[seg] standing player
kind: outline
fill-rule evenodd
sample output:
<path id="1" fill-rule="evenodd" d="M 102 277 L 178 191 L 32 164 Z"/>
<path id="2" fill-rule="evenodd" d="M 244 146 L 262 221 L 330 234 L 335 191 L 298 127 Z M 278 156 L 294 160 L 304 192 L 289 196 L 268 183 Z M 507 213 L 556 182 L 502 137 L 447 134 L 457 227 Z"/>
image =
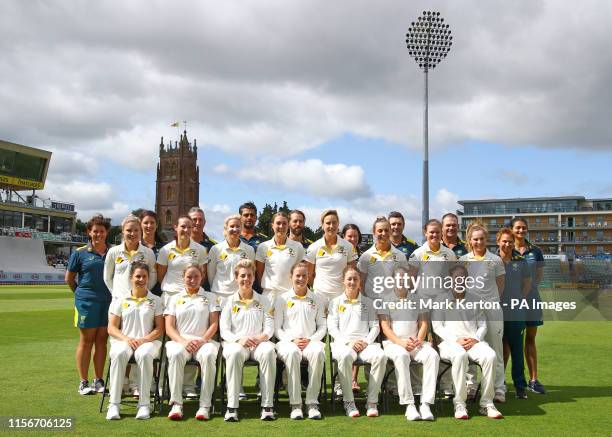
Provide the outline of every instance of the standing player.
<path id="1" fill-rule="evenodd" d="M 380 331 L 378 320 L 371 300 L 360 294 L 361 284 L 361 275 L 354 266 L 348 265 L 343 272 L 344 293 L 329 302 L 329 311 L 327 323 L 329 333 L 333 339 L 331 346 L 332 356 L 336 359 L 338 367 L 338 376 L 342 389 L 345 410 L 348 417 L 359 417 L 360 413 L 355 405 L 353 393 L 351 389 L 351 369 L 354 363 L 358 358 L 371 365 L 368 384 L 367 405 L 367 417 L 378 417 L 377 402 L 386 367 L 387 358 L 379 344 L 376 340 Z"/>
<path id="2" fill-rule="evenodd" d="M 239 208 L 239 213 L 242 225 L 240 236 L 240 238 L 243 242 L 252 247 L 256 254 L 259 245 L 267 239 L 266 235 L 259 233 L 257 233 L 255 229 L 257 220 L 257 209 L 254 203 L 249 201 L 242 204 Z"/>
<path id="3" fill-rule="evenodd" d="M 350 223 L 345 225 L 342 229 L 341 233 L 341 237 L 347 241 L 352 244 L 356 251 L 358 256 L 361 256 L 361 251 L 359 246 L 361 242 L 362 236 L 359 227 L 355 224 Z"/>
<path id="4" fill-rule="evenodd" d="M 407 267 L 408 265 L 406 258 L 401 251 L 393 246 L 390 241 L 390 233 L 391 233 L 389 221 L 384 217 L 377 217 L 373 225 L 372 231 L 375 239 L 375 244 L 361 255 L 358 261 L 357 266 L 362 275 L 362 281 L 365 285 L 364 294 L 372 299 L 383 297 L 394 292 L 394 287 L 388 287 L 384 285 L 386 278 L 393 278 L 394 272 L 397 267 Z"/>
<path id="5" fill-rule="evenodd" d="M 465 262 L 470 278 L 481 278 L 481 288 L 473 290 L 474 298 L 487 303 L 493 303 L 499 305 L 504 288 L 505 278 L 505 268 L 503 262 L 499 256 L 492 253 L 487 249 L 488 231 L 484 226 L 478 223 L 471 223 L 467 229 L 467 241 L 469 253 L 461 257 L 460 261 Z M 494 351 L 496 355 L 495 402 L 505 402 L 506 387 L 504 382 L 505 376 L 503 356 L 503 311 L 501 307 L 493 309 L 485 309 L 484 313 L 487 323 L 487 329 L 485 339 L 487 343 Z M 468 375 L 468 397 L 472 398 L 476 395 L 475 378 L 474 373 L 470 371 Z"/>
<path id="6" fill-rule="evenodd" d="M 196 242 L 206 248 L 208 254 L 210 250 L 217 242 L 209 237 L 204 230 L 206 224 L 206 220 L 204 212 L 201 208 L 197 207 L 192 207 L 188 212 L 188 216 L 191 218 L 193 225 L 191 233 L 191 238 Z"/>
<path id="7" fill-rule="evenodd" d="M 306 238 L 305 238 L 303 233 L 305 226 L 305 215 L 302 211 L 295 209 L 297 210 L 292 210 L 289 214 L 289 227 L 290 231 L 288 239 L 301 243 L 304 249 L 306 249 L 314 242 Z"/>
<path id="8" fill-rule="evenodd" d="M 148 282 L 148 290 L 152 289 L 155 285 L 157 280 L 155 265 L 155 256 L 152 250 L 145 246 L 141 242 L 141 222 L 136 216 L 129 214 L 122 222 L 121 226 L 123 239 L 122 243 L 109 249 L 105 260 L 104 275 L 104 280 L 109 290 L 111 291 L 113 298 L 120 298 L 129 295 L 131 289 L 130 278 L 130 268 L 131 264 L 137 261 L 145 262 L 149 267 Z"/>
<path id="9" fill-rule="evenodd" d="M 466 242 L 462 240 L 458 237 L 458 216 L 452 213 L 445 213 L 442 218 L 442 244 L 452 250 L 458 258 L 468 253 L 466 246 Z"/>
<path id="10" fill-rule="evenodd" d="M 292 289 L 279 296 L 275 303 L 275 333 L 279 341 L 276 346 L 279 358 L 286 364 L 288 380 L 287 386 L 291 408 L 291 419 L 303 419 L 302 405 L 300 365 L 302 359 L 308 360 L 308 380 L 306 392 L 306 403 L 308 411 L 308 419 L 321 419 L 318 403 L 318 396 L 321 386 L 321 380 L 325 358 L 325 346 L 323 340 L 327 331 L 325 316 L 326 309 L 320 299 L 313 294 L 307 287 L 308 279 L 308 265 L 305 261 L 291 266 Z"/>
<path id="11" fill-rule="evenodd" d="M 429 327 L 428 315 L 420 310 L 415 299 L 410 299 L 408 288 L 400 287 L 395 287 L 394 292 L 383 297 L 384 307 L 380 314 L 380 327 L 386 338 L 383 342 L 385 354 L 394 364 L 397 387 L 401 405 L 406 405 L 405 417 L 409 420 L 435 420 L 429 405 L 434 404 L 439 362 L 439 356 L 426 340 Z M 411 383 L 410 364 L 412 360 L 423 364 L 423 390 L 421 401 L 420 412 L 416 410 Z M 396 266 L 393 276 L 408 274 L 408 269 L 404 266 Z M 414 308 L 402 306 L 413 301 Z"/>
<path id="12" fill-rule="evenodd" d="M 102 216 L 98 215 L 91 218 L 87 224 L 88 244 L 75 250 L 70 257 L 65 276 L 66 283 L 74 293 L 75 303 L 75 325 L 80 331 L 80 338 L 76 353 L 76 363 L 80 378 L 80 382 L 78 392 L 82 395 L 91 394 L 104 391 L 103 373 L 107 350 L 107 338 L 108 310 L 112 297 L 103 279 L 104 262 L 108 247 L 106 239 L 110 225 Z M 90 388 L 88 381 L 89 367 L 92 349 L 94 349 L 93 361 L 95 378 Z"/>
<path id="13" fill-rule="evenodd" d="M 515 240 L 515 248 L 525 259 L 529 267 L 531 278 L 531 289 L 527 299 L 530 304 L 531 310 L 527 311 L 526 318 L 525 355 L 530 377 L 528 387 L 533 393 L 545 394 L 545 389 L 538 379 L 536 338 L 538 327 L 543 325 L 543 318 L 541 309 L 532 308 L 532 302 L 541 302 L 541 298 L 539 292 L 539 285 L 543 277 L 544 259 L 542 252 L 539 247 L 530 243 L 527 238 L 528 234 L 528 224 L 526 219 L 521 217 L 516 217 L 511 221 L 511 225 Z"/>
<path id="14" fill-rule="evenodd" d="M 326 303 L 335 297 L 342 294 L 343 270 L 349 265 L 354 267 L 358 258 L 356 250 L 349 242 L 338 236 L 339 220 L 336 210 L 327 210 L 322 213 L 321 224 L 324 234 L 322 238 L 314 242 L 308 249 L 305 260 L 310 263 L 309 270 L 309 282 L 313 287 L 314 293 L 325 299 Z"/>
<path id="15" fill-rule="evenodd" d="M 242 259 L 236 266 L 234 270 L 235 279 L 239 289 L 228 298 L 222 312 L 220 322 L 220 330 L 223 341 L 223 356 L 226 361 L 227 375 L 227 410 L 225 416 L 225 421 L 238 422 L 239 395 L 244 362 L 250 358 L 256 360 L 259 364 L 260 384 L 262 395 L 261 407 L 262 405 L 261 420 L 276 420 L 273 408 L 274 388 L 276 369 L 276 355 L 274 345 L 270 340 L 274 334 L 274 322 L 273 315 L 274 311 L 260 295 L 255 293 L 252 287 L 255 279 L 255 266 L 253 261 L 249 259 Z"/>
<path id="16" fill-rule="evenodd" d="M 172 298 L 165 310 L 165 317 L 166 332 L 172 341 L 166 342 L 171 410 L 168 416 L 171 420 L 180 420 L 183 416 L 182 406 L 183 402 L 182 392 L 185 364 L 190 358 L 199 361 L 202 375 L 202 384 L 200 396 L 200 405 L 195 417 L 199 420 L 208 420 L 210 416 L 211 399 L 215 384 L 216 360 L 219 348 L 218 343 L 213 339 L 218 329 L 219 314 L 220 310 L 219 298 L 212 293 L 205 291 L 201 288 L 202 276 L 201 267 L 197 264 L 189 264 L 184 271 L 183 276 L 185 290 Z"/>
<path id="17" fill-rule="evenodd" d="M 479 412 L 493 419 L 502 419 L 502 415 L 496 408 L 493 402 L 496 358 L 495 353 L 484 340 L 487 328 L 486 320 L 482 311 L 475 305 L 465 305 L 461 307 L 455 303 L 465 300 L 474 302 L 474 298 L 471 294 L 471 289 L 465 287 L 468 274 L 466 267 L 460 264 L 451 267 L 450 275 L 453 279 L 453 289 L 438 297 L 440 303 L 447 302 L 455 302 L 453 309 L 435 310 L 432 316 L 432 323 L 433 331 L 443 340 L 439 345 L 440 358 L 452 362 L 450 371 L 455 389 L 455 396 L 453 400 L 456 419 L 465 420 L 469 418 L 466 406 L 467 393 L 466 384 L 466 374 L 468 369 L 469 359 L 476 361 L 482 367 L 482 389 Z"/>
<path id="18" fill-rule="evenodd" d="M 241 231 L 241 219 L 239 215 L 231 215 L 226 218 L 224 222 L 224 230 L 225 240 L 213 246 L 209 254 L 209 261 L 207 265 L 208 277 L 211 287 L 211 291 L 222 298 L 222 307 L 224 304 L 224 299 L 234 294 L 239 288 L 233 272 L 237 264 L 241 261 L 247 259 L 254 261 L 255 255 L 253 248 L 240 240 Z"/>
<path id="19" fill-rule="evenodd" d="M 531 279 L 528 267 L 523 257 L 514 250 L 514 236 L 510 228 L 503 228 L 495 235 L 498 247 L 498 254 L 504 263 L 506 273 L 503 296 L 504 327 L 503 343 L 504 351 L 504 367 L 511 355 L 512 359 L 512 377 L 518 399 L 527 399 L 526 393 L 527 383 L 524 373 L 525 366 L 523 349 L 524 345 L 525 315 L 523 310 L 519 308 L 511 308 L 512 300 L 522 301 L 529 293 L 531 288 Z"/>
<path id="20" fill-rule="evenodd" d="M 131 289 L 127 296 L 115 298 L 110 305 L 109 311 L 108 332 L 111 337 L 110 355 L 111 359 L 110 370 L 110 400 L 106 418 L 110 420 L 120 419 L 120 413 L 119 409 L 124 375 L 129 360 L 133 354 L 140 371 L 138 381 L 140 395 L 136 419 L 148 419 L 150 415 L 150 387 L 153 375 L 153 360 L 159 356 L 161 343 L 158 339 L 164 332 L 161 299 L 148 291 L 149 276 L 149 265 L 140 261 L 135 261 L 130 265 L 129 274 Z"/>
<path id="21" fill-rule="evenodd" d="M 271 306 L 274 306 L 274 301 L 276 297 L 290 290 L 292 286 L 290 270 L 304 258 L 304 250 L 301 244 L 287 238 L 288 222 L 288 218 L 286 213 L 281 211 L 273 215 L 272 220 L 272 230 L 275 232 L 273 238 L 260 244 L 257 250 L 256 257 L 257 281 L 260 285 L 263 292 L 263 296 L 268 299 Z"/>
<path id="22" fill-rule="evenodd" d="M 205 279 L 206 264 L 208 261 L 205 248 L 191 239 L 192 221 L 188 216 L 180 216 L 174 226 L 175 235 L 175 239 L 167 244 L 160 250 L 157 261 L 157 266 L 158 278 L 161 283 L 162 295 L 162 299 L 165 307 L 168 303 L 170 298 L 184 291 L 183 274 L 186 267 L 191 264 L 197 264 L 203 272 L 203 276 Z"/>
<path id="23" fill-rule="evenodd" d="M 142 244 L 152 250 L 156 259 L 159 253 L 159 251 L 164 245 L 157 232 L 157 214 L 152 211 L 142 209 L 138 216 L 141 222 L 142 232 Z M 157 296 L 161 296 L 161 291 L 160 280 L 158 276 L 155 286 L 150 291 Z"/>
<path id="24" fill-rule="evenodd" d="M 409 259 L 411 255 L 419 246 L 415 241 L 404 236 L 403 233 L 405 226 L 405 220 L 403 215 L 397 211 L 390 212 L 388 217 L 391 228 L 391 244 L 398 249 L 403 252 L 407 259 Z"/>

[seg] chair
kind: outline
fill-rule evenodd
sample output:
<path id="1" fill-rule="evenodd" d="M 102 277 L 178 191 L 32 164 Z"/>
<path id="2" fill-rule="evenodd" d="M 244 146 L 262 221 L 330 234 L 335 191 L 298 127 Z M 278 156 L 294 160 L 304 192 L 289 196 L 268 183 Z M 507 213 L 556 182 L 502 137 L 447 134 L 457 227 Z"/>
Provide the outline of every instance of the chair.
<path id="1" fill-rule="evenodd" d="M 220 412 L 223 414 L 225 413 L 225 409 L 227 408 L 225 399 L 226 395 L 227 388 L 226 371 L 226 360 L 221 358 L 221 375 L 219 387 L 221 395 L 221 408 Z M 249 358 L 244 362 L 243 369 L 243 375 L 244 373 L 244 367 L 252 367 L 256 366 L 259 373 L 259 362 L 255 360 Z M 220 354 L 222 352 L 220 348 Z"/>
<path id="2" fill-rule="evenodd" d="M 384 412 L 387 413 L 389 410 L 389 399 L 391 395 L 390 389 L 388 385 L 389 383 L 389 378 L 393 375 L 395 370 L 394 363 L 390 358 L 387 362 L 387 367 L 383 381 L 381 386 L 382 406 Z M 421 366 L 422 368 L 422 363 L 411 360 L 410 366 Z"/>
<path id="3" fill-rule="evenodd" d="M 154 384 L 153 407 L 150 411 L 155 411 L 159 403 L 161 411 L 161 407 L 162 397 L 159 391 L 159 385 L 161 373 L 161 366 L 165 353 L 165 346 L 166 336 L 162 335 L 161 346 L 159 356 L 153 360 L 153 364 L 154 370 L 153 369 Z M 109 353 L 108 368 L 105 380 L 105 386 L 101 400 L 99 410 L 100 414 L 102 412 L 105 400 L 109 393 L 108 384 L 110 380 L 110 375 L 111 359 Z M 128 362 L 128 365 L 137 364 L 133 353 Z"/>

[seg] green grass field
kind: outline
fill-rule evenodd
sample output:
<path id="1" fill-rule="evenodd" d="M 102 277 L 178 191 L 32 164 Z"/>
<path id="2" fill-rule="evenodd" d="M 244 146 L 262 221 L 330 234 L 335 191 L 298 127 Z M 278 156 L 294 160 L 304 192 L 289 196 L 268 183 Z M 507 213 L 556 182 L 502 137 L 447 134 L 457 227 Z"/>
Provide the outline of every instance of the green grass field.
<path id="1" fill-rule="evenodd" d="M 322 407 L 326 417 L 321 421 L 292 421 L 288 419 L 287 398 L 281 395 L 280 419 L 274 422 L 261 422 L 258 418 L 259 408 L 254 401 L 242 402 L 240 423 L 225 423 L 220 415 L 207 422 L 199 422 L 192 418 L 196 408 L 195 403 L 186 403 L 185 412 L 189 418 L 181 422 L 171 422 L 163 415 L 144 421 L 134 421 L 135 408 L 131 406 L 122 407 L 122 421 L 108 422 L 98 410 L 100 396 L 79 396 L 76 391 L 78 382 L 73 356 L 79 334 L 71 325 L 73 318 L 72 294 L 65 287 L 3 286 L 0 290 L 0 351 L 2 358 L 0 369 L 0 416 L 37 416 L 41 415 L 72 416 L 76 418 L 75 433 L 79 435 L 113 434 L 118 435 L 162 435 L 177 431 L 183 435 L 214 431 L 229 435 L 299 435 L 328 435 L 334 433 L 349 435 L 395 435 L 408 432 L 422 435 L 457 434 L 467 435 L 486 434 L 558 435 L 565 434 L 612 435 L 612 364 L 612 323 L 608 321 L 548 322 L 540 329 L 538 342 L 541 380 L 549 390 L 547 395 L 530 394 L 528 400 L 518 401 L 510 388 L 507 403 L 499 407 L 506 417 L 501 422 L 478 416 L 475 405 L 470 406 L 471 419 L 465 422 L 453 420 L 450 402 L 443 404 L 441 413 L 433 423 L 405 421 L 402 408 L 396 406 L 388 413 L 374 419 L 365 417 L 350 419 L 340 415 L 333 416 L 328 406 Z M 245 381 L 247 391 L 253 393 L 254 369 L 247 369 Z"/>

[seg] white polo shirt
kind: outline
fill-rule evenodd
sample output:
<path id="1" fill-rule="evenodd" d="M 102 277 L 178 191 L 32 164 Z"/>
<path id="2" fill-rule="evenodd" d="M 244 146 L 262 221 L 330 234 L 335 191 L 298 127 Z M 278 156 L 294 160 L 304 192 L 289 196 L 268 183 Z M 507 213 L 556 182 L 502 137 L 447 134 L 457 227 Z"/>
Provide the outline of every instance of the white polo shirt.
<path id="1" fill-rule="evenodd" d="M 359 271 L 367 275 L 364 290 L 365 295 L 373 299 L 382 297 L 394 292 L 395 286 L 385 287 L 384 282 L 384 278 L 393 277 L 394 270 L 400 266 L 408 267 L 408 263 L 404 253 L 390 244 L 390 250 L 384 253 L 377 250 L 375 245 L 364 252 L 360 257 L 357 263 L 357 267 Z M 381 278 L 377 280 L 378 289 L 382 289 L 378 293 L 374 291 L 375 278 Z"/>
<path id="2" fill-rule="evenodd" d="M 380 331 L 378 319 L 371 300 L 361 294 L 355 299 L 350 299 L 343 293 L 330 301 L 329 305 L 327 322 L 329 334 L 333 337 L 334 342 L 345 344 L 350 341 L 360 339 L 365 341 L 369 344 L 374 343 Z"/>
<path id="3" fill-rule="evenodd" d="M 500 298 L 496 278 L 505 275 L 505 268 L 503 260 L 497 255 L 487 250 L 482 257 L 478 256 L 471 252 L 460 257 L 459 261 L 464 262 L 470 276 L 474 278 L 481 277 L 484 284 L 482 288 L 474 288 L 473 292 L 482 299 L 493 302 L 499 302 Z"/>
<path id="4" fill-rule="evenodd" d="M 209 260 L 207 266 L 208 280 L 211 287 L 211 291 L 224 297 L 230 296 L 238 291 L 238 284 L 235 279 L 234 274 L 234 268 L 241 260 L 246 259 L 255 260 L 255 253 L 252 247 L 241 241 L 237 248 L 230 248 L 226 239 L 212 247 L 209 253 Z"/>
<path id="5" fill-rule="evenodd" d="M 113 299 L 109 308 L 109 313 L 121 318 L 121 332 L 125 335 L 131 338 L 141 338 L 146 336 L 152 332 L 155 326 L 155 317 L 163 314 L 162 303 L 161 299 L 150 292 L 148 292 L 147 296 L 143 298 L 136 298 L 130 295 L 119 298 Z"/>
<path id="6" fill-rule="evenodd" d="M 324 237 L 311 244 L 308 249 L 304 259 L 309 262 L 315 265 L 315 277 L 313 285 L 314 292 L 322 295 L 329 300 L 343 293 L 342 277 L 342 273 L 344 269 L 349 263 L 357 260 L 358 256 L 356 249 L 347 241 L 338 236 L 336 245 L 330 247 L 326 246 Z"/>
<path id="7" fill-rule="evenodd" d="M 321 341 L 325 336 L 327 329 L 325 317 L 325 313 L 326 309 L 322 300 L 312 292 L 308 290 L 305 296 L 298 296 L 292 288 L 291 290 L 277 297 L 275 304 L 274 319 L 275 317 L 275 334 L 278 339 L 284 341 L 291 341 L 296 338 L 306 338 Z"/>
<path id="8" fill-rule="evenodd" d="M 264 272 L 261 281 L 261 286 L 264 291 L 274 292 L 277 296 L 292 289 L 292 283 L 290 274 L 290 270 L 292 266 L 298 263 L 303 259 L 305 252 L 303 246 L 299 243 L 295 241 L 287 239 L 284 245 L 277 245 L 273 238 L 260 244 L 257 249 L 256 260 L 264 264 Z"/>
<path id="9" fill-rule="evenodd" d="M 149 275 L 148 288 L 151 289 L 155 286 L 157 278 L 155 264 L 155 255 L 151 249 L 140 243 L 137 249 L 133 251 L 126 250 L 124 242 L 109 249 L 106 256 L 104 268 L 104 279 L 105 283 L 112 294 L 113 298 L 118 298 L 130 295 L 131 291 L 131 286 L 129 278 L 129 273 L 131 264 L 137 261 L 145 262 L 149 267 Z"/>
<path id="10" fill-rule="evenodd" d="M 161 284 L 161 290 L 171 295 L 184 291 L 183 274 L 186 267 L 191 264 L 195 264 L 202 266 L 208 262 L 207 251 L 205 247 L 190 239 L 190 243 L 188 247 L 184 249 L 179 249 L 176 245 L 176 240 L 172 241 L 161 248 L 158 255 L 157 263 L 167 267 L 166 274 Z"/>
<path id="11" fill-rule="evenodd" d="M 274 308 L 269 305 L 268 301 L 258 294 L 253 291 L 253 298 L 249 301 L 240 299 L 238 291 L 228 298 L 222 311 L 220 321 L 220 333 L 224 341 L 229 342 L 236 342 L 244 337 L 259 335 L 263 333 L 267 335 L 269 339 L 273 337 L 274 333 Z"/>
<path id="12" fill-rule="evenodd" d="M 220 304 L 220 298 L 212 293 L 204 291 L 201 287 L 196 294 L 190 296 L 187 291 L 183 291 L 172 297 L 164 312 L 165 315 L 171 315 L 176 317 L 176 328 L 181 336 L 188 339 L 201 338 L 209 327 L 209 317 L 210 313 L 221 311 Z"/>
<path id="13" fill-rule="evenodd" d="M 391 328 L 397 336 L 404 340 L 418 335 L 418 317 L 422 312 L 419 308 L 419 299 L 409 292 L 406 299 L 400 299 L 394 291 L 381 299 L 385 305 L 383 309 L 379 310 L 379 314 L 383 315 L 388 317 Z M 417 306 L 413 309 L 407 305 L 407 301 L 412 301 Z"/>
<path id="14" fill-rule="evenodd" d="M 449 276 L 449 269 L 451 266 L 451 261 L 456 261 L 457 257 L 451 249 L 441 244 L 439 250 L 435 251 L 430 248 L 427 241 L 413 252 L 408 261 L 409 266 L 419 269 L 417 275 L 422 278 L 415 291 L 423 297 L 434 297 L 445 289 L 439 285 L 444 283 L 444 279 Z M 428 280 L 425 278 L 437 278 L 442 278 L 438 281 Z"/>

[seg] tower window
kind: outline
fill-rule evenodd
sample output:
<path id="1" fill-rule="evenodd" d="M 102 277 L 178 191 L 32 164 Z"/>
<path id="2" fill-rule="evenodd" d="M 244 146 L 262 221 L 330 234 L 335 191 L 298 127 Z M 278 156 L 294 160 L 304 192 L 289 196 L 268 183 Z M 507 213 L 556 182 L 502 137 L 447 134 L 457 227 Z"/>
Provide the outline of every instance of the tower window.
<path id="1" fill-rule="evenodd" d="M 165 216 L 165 221 L 167 225 L 171 225 L 172 223 L 172 212 L 169 210 L 167 210 Z"/>
<path id="2" fill-rule="evenodd" d="M 168 186 L 166 190 L 166 196 L 167 200 L 171 200 L 172 198 L 172 187 L 170 186 Z"/>

